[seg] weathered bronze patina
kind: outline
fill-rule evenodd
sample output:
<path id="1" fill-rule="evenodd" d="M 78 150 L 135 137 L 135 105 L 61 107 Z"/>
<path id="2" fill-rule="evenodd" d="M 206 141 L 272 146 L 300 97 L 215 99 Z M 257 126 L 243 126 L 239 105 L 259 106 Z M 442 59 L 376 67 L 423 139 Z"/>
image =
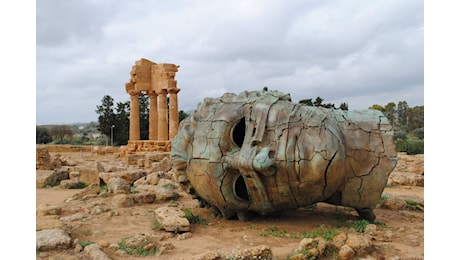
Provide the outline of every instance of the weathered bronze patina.
<path id="1" fill-rule="evenodd" d="M 292 103 L 289 95 L 276 91 L 255 91 L 236 94 L 228 93 L 219 98 L 206 98 L 191 115 L 180 123 L 178 132 L 172 143 L 171 159 L 175 173 L 179 181 L 190 186 L 191 192 L 220 211 L 224 217 L 229 218 L 236 216 L 241 220 L 246 220 L 254 213 L 264 215 L 307 206 L 320 202 L 346 206 L 356 209 L 360 217 L 370 221 L 375 221 L 374 209 L 380 198 L 390 173 L 396 165 L 396 154 L 392 126 L 379 110 L 347 111 L 308 106 Z"/>

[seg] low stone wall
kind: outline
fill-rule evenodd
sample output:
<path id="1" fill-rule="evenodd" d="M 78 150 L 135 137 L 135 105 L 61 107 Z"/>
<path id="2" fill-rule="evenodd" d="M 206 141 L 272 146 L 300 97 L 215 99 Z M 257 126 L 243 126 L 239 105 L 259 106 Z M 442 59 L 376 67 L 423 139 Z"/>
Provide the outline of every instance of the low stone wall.
<path id="1" fill-rule="evenodd" d="M 36 145 L 36 149 L 45 148 L 51 153 L 57 153 L 62 152 L 60 153 L 69 152 L 84 152 L 105 153 L 111 153 L 118 152 L 118 147 L 105 146 L 83 145 Z"/>

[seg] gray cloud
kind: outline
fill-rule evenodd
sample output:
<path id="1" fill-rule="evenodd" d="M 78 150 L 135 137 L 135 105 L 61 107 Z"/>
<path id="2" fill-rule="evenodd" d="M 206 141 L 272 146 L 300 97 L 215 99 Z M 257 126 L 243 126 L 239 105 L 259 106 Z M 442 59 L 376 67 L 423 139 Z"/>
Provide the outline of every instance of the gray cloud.
<path id="1" fill-rule="evenodd" d="M 124 85 L 129 79 L 129 73 L 135 61 L 143 57 L 158 63 L 174 63 L 181 66 L 176 76 L 180 89 L 179 98 L 180 110 L 189 111 L 206 97 L 216 97 L 228 92 L 238 93 L 245 90 L 259 90 L 265 86 L 291 94 L 293 101 L 320 96 L 327 102 L 335 103 L 348 102 L 350 109 L 365 109 L 371 105 L 406 100 L 410 106 L 423 105 L 424 45 L 423 2 L 414 0 L 404 1 L 257 1 L 159 1 L 118 1 L 96 0 L 69 1 L 47 0 L 37 2 L 37 124 L 97 121 L 97 115 L 94 111 L 104 95 L 111 95 L 117 103 L 127 101 L 129 97 L 124 91 Z"/>

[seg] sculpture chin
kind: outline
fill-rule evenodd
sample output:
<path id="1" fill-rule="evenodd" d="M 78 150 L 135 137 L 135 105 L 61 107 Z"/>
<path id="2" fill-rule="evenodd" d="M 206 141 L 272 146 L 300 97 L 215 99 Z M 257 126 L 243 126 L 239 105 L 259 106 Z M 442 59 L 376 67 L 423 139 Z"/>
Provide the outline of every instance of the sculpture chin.
<path id="1" fill-rule="evenodd" d="M 391 125 L 381 112 L 375 110 L 353 111 L 346 111 L 306 106 L 292 103 L 289 95 L 276 91 L 241 92 L 239 95 L 228 93 L 217 99 L 205 99 L 190 116 L 180 123 L 178 132 L 172 143 L 171 159 L 175 173 L 182 182 L 190 187 L 197 197 L 214 207 L 227 219 L 236 216 L 241 220 L 247 220 L 254 214 L 266 215 L 323 202 L 355 208 L 361 217 L 374 222 L 375 216 L 372 211 L 378 203 L 390 173 L 396 165 L 396 154 Z"/>

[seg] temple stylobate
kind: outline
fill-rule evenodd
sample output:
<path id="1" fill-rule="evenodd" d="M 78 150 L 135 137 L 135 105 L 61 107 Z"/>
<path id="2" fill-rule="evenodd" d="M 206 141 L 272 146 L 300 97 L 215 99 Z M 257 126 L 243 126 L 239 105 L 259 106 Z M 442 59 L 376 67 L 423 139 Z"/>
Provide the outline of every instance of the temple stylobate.
<path id="1" fill-rule="evenodd" d="M 177 95 L 180 90 L 177 86 L 177 82 L 174 78 L 179 66 L 174 64 L 166 64 L 168 63 L 157 64 L 143 58 L 135 62 L 130 73 L 131 77 L 130 82 L 126 83 L 126 91 L 130 96 L 130 120 L 129 139 L 127 149 L 127 153 L 146 152 L 156 151 L 167 152 L 171 151 L 171 141 L 175 136 L 178 130 L 179 121 L 178 114 L 178 97 Z M 146 93 L 149 97 L 149 140 L 141 140 L 140 135 L 140 122 L 139 99 L 140 93 Z M 169 96 L 169 105 L 168 102 L 168 94 Z"/>

